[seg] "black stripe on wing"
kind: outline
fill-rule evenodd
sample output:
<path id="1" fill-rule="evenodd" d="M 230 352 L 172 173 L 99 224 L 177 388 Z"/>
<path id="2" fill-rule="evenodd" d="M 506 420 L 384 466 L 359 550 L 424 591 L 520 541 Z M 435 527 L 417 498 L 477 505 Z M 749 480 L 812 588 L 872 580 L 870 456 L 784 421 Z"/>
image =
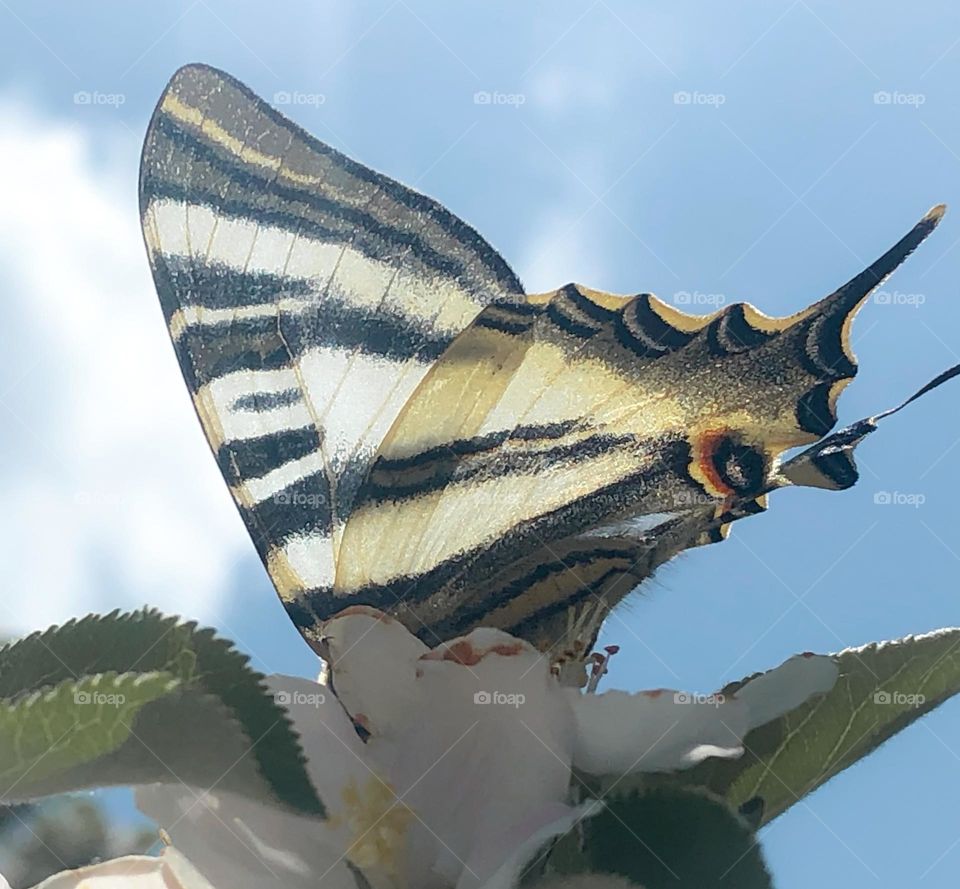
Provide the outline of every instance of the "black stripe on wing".
<path id="1" fill-rule="evenodd" d="M 496 304 L 487 306 L 474 322 L 475 326 L 494 330 L 513 335 L 521 335 L 529 331 L 542 311 L 542 307 L 521 303 L 515 304 Z"/>
<path id="2" fill-rule="evenodd" d="M 495 450 L 508 440 L 533 442 L 560 438 L 575 430 L 579 422 L 570 420 L 554 423 L 519 426 L 512 430 L 502 430 L 466 439 L 458 439 L 429 448 L 408 457 L 396 458 L 379 458 L 374 465 L 374 472 L 393 473 L 417 467 L 424 467 L 446 458 L 453 457 L 457 458 Z"/>
<path id="3" fill-rule="evenodd" d="M 555 600 L 533 611 L 519 623 L 508 630 L 524 638 L 524 630 L 536 623 L 564 611 L 569 607 L 586 598 L 596 596 L 606 583 L 614 577 L 629 572 L 637 561 L 637 545 L 619 544 L 621 545 L 601 545 L 565 554 L 562 558 L 541 562 L 526 572 L 500 587 L 491 595 L 457 610 L 455 614 L 432 626 L 431 630 L 443 639 L 463 634 L 484 621 L 498 608 L 513 603 L 540 583 L 568 575 L 572 577 L 574 589 L 569 597 Z M 588 584 L 580 583 L 578 579 L 579 570 L 601 560 L 617 562 L 618 566 L 607 571 L 600 579 Z"/>
<path id="4" fill-rule="evenodd" d="M 302 397 L 299 389 L 292 388 L 271 392 L 252 392 L 237 397 L 229 406 L 230 410 L 236 412 L 246 411 L 253 414 L 264 413 L 279 408 L 292 406 L 301 401 Z"/>
<path id="5" fill-rule="evenodd" d="M 318 532 L 328 536 L 333 528 L 332 501 L 329 480 L 324 471 L 316 471 L 285 487 L 261 502 L 251 505 L 239 505 L 240 512 L 247 525 L 262 560 L 266 563 L 271 546 L 281 546 L 291 538 Z"/>
<path id="6" fill-rule="evenodd" d="M 177 338 L 176 345 L 183 351 L 190 366 L 183 368 L 192 392 L 211 381 L 234 371 L 278 369 L 290 364 L 292 357 L 302 355 L 311 348 L 324 347 L 358 352 L 399 361 L 416 360 L 425 364 L 433 362 L 449 346 L 450 338 L 421 332 L 414 323 L 399 314 L 381 311 L 375 315 L 366 310 L 328 298 L 321 314 L 315 309 L 251 318 L 230 319 L 215 324 L 187 325 Z"/>
<path id="7" fill-rule="evenodd" d="M 584 295 L 575 284 L 569 284 L 557 291 L 546 307 L 546 315 L 556 327 L 566 333 L 578 338 L 587 340 L 603 330 L 605 325 L 609 323 L 615 313 L 601 307 Z"/>
<path id="8" fill-rule="evenodd" d="M 742 303 L 736 303 L 725 310 L 706 327 L 707 347 L 711 355 L 718 357 L 750 351 L 759 347 L 777 335 L 776 331 L 760 329 L 751 324 L 747 319 L 745 312 L 746 306 Z"/>
<path id="9" fill-rule="evenodd" d="M 317 451 L 322 440 L 313 425 L 301 428 L 287 429 L 254 438 L 230 442 L 221 446 L 215 455 L 222 474 L 229 485 L 234 486 L 247 480 L 260 478 L 289 462 L 306 457 Z"/>
<path id="10" fill-rule="evenodd" d="M 696 334 L 681 330 L 662 318 L 652 305 L 650 294 L 639 294 L 623 307 L 615 323 L 615 334 L 621 345 L 630 350 L 639 358 L 657 358 L 686 346 Z"/>
<path id="11" fill-rule="evenodd" d="M 271 325 L 255 321 L 236 322 L 222 326 L 189 328 L 174 344 L 185 381 L 190 391 L 195 394 L 205 385 L 228 374 L 240 371 L 259 371 L 282 370 L 290 367 L 291 356 L 283 337 L 277 330 L 276 319 Z"/>
<path id="12" fill-rule="evenodd" d="M 637 440 L 631 435 L 597 434 L 571 443 L 545 448 L 525 448 L 513 451 L 507 449 L 478 454 L 472 458 L 456 457 L 452 454 L 430 465 L 426 472 L 421 466 L 416 473 L 402 473 L 386 482 L 381 472 L 373 472 L 359 492 L 357 505 L 373 505 L 412 499 L 447 488 L 511 476 L 547 473 L 554 467 L 572 463 L 582 463 L 619 450 L 635 450 Z M 449 496 L 455 496 L 455 491 L 451 490 Z"/>
<path id="13" fill-rule="evenodd" d="M 308 279 L 259 271 L 241 271 L 214 261 L 201 261 L 196 257 L 191 258 L 166 254 L 155 269 L 155 282 L 165 316 L 168 322 L 179 309 L 189 306 L 201 307 L 205 309 L 227 309 L 252 306 L 267 306 L 285 299 L 307 299 L 316 292 L 317 282 Z"/>
<path id="14" fill-rule="evenodd" d="M 652 490 L 666 477 L 686 476 L 691 456 L 690 445 L 685 438 L 679 436 L 663 440 L 658 462 L 614 483 L 598 489 L 548 513 L 518 523 L 497 539 L 446 559 L 422 574 L 397 576 L 387 583 L 365 586 L 331 597 L 329 590 L 311 590 L 304 593 L 304 599 L 317 614 L 328 613 L 359 603 L 387 610 L 401 601 L 412 604 L 421 603 L 442 590 L 447 594 L 458 585 L 468 584 L 471 577 L 489 576 L 553 540 L 563 539 L 602 524 L 612 515 L 628 514 L 638 499 Z"/>

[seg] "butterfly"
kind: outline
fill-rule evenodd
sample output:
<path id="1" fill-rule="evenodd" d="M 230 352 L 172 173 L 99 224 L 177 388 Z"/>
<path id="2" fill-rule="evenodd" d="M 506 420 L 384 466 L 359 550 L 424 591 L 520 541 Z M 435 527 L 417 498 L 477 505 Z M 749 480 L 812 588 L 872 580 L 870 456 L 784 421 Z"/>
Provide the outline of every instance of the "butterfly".
<path id="1" fill-rule="evenodd" d="M 733 521 L 764 511 L 770 491 L 795 485 L 844 490 L 857 480 L 852 450 L 888 411 L 834 433 L 837 397 L 858 370 L 850 346 L 851 319 L 869 295 L 936 227 L 946 208 L 935 207 L 873 264 L 824 299 L 789 317 L 773 318 L 744 303 L 702 316 L 684 314 L 647 293 L 623 297 L 572 283 L 548 293 L 528 294 L 504 260 L 476 231 L 437 202 L 352 160 L 304 132 L 233 78 L 208 66 L 191 65 L 176 72 L 160 100 L 146 135 L 141 164 L 140 212 L 153 277 L 180 366 L 216 461 L 287 612 L 308 642 L 322 652 L 322 623 L 347 608 L 374 607 L 396 617 L 431 646 L 482 625 L 504 629 L 544 648 L 592 645 L 604 616 L 660 565 L 685 549 L 724 540 Z M 958 365 L 928 384 L 916 397 L 960 372 Z"/>

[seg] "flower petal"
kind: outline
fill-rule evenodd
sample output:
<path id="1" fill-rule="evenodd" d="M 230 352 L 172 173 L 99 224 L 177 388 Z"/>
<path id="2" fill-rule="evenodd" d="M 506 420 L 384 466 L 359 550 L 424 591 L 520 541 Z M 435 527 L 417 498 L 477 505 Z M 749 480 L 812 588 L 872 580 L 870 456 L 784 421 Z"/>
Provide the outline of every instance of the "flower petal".
<path id="1" fill-rule="evenodd" d="M 633 694 L 615 691 L 597 695 L 583 694 L 573 689 L 566 690 L 577 718 L 578 732 L 573 765 L 589 773 L 609 775 L 641 771 L 660 771 L 686 769 L 709 757 L 735 758 L 743 754 L 742 741 L 748 732 L 802 705 L 810 697 L 830 691 L 840 673 L 835 661 L 828 656 L 797 655 L 776 668 L 743 682 L 734 692 L 706 695 L 661 689 Z"/>
<path id="2" fill-rule="evenodd" d="M 530 645 L 498 630 L 480 629 L 438 647 L 418 659 L 415 671 L 416 694 L 408 697 L 409 710 L 396 714 L 388 736 L 372 735 L 367 744 L 368 755 L 391 780 L 399 797 L 414 815 L 410 825 L 409 884 L 424 887 L 439 877 L 451 884 L 478 885 L 499 866 L 512 849 L 564 810 L 569 785 L 574 725 L 564 695 L 549 670 L 549 661 Z M 375 711 L 369 715 L 376 726 L 381 722 Z"/>
<path id="3" fill-rule="evenodd" d="M 643 771 L 664 771 L 688 768 L 710 756 L 734 758 L 742 754 L 740 742 L 747 728 L 749 718 L 746 703 L 716 695 L 707 696 L 662 689 L 636 693 L 612 691 L 601 694 L 583 694 L 574 689 L 565 689 L 577 719 L 578 731 L 573 764 L 589 774 L 606 775 Z"/>
<path id="4" fill-rule="evenodd" d="M 365 761 L 365 748 L 354 726 L 337 697 L 328 686 L 305 678 L 275 674 L 266 677 L 264 681 L 279 705 L 285 708 L 300 738 L 300 743 L 307 761 L 307 772 L 329 814 L 335 817 L 339 810 L 344 785 L 353 779 L 363 781 L 371 772 Z"/>
<path id="5" fill-rule="evenodd" d="M 417 706 L 416 660 L 430 650 L 397 620 L 371 607 L 356 606 L 347 609 L 325 623 L 321 631 L 332 685 L 338 697 L 353 719 L 371 733 L 387 733 L 392 725 L 405 720 L 411 708 Z"/>
<path id="6" fill-rule="evenodd" d="M 750 729 L 766 724 L 800 706 L 813 696 L 831 691 L 839 676 L 839 668 L 835 659 L 829 656 L 803 654 L 792 657 L 778 667 L 749 680 L 734 694 L 737 699 L 747 703 L 749 712 L 748 725 Z"/>
<path id="7" fill-rule="evenodd" d="M 50 877 L 37 885 L 34 889 L 222 889 L 213 886 L 202 876 L 174 849 L 168 847 L 160 857 L 137 855 L 127 856 L 77 869 L 65 871 Z M 5 881 L 0 876 L 0 889 L 9 889 Z"/>
<path id="8" fill-rule="evenodd" d="M 182 787 L 179 793 L 167 784 L 138 789 L 135 799 L 141 811 L 165 829 L 180 853 L 217 889 L 314 889 L 319 874 L 325 875 L 324 885 L 333 889 L 356 889 L 345 862 L 342 838 L 326 828 L 324 821 L 298 816 L 287 811 L 226 792 L 204 792 Z"/>

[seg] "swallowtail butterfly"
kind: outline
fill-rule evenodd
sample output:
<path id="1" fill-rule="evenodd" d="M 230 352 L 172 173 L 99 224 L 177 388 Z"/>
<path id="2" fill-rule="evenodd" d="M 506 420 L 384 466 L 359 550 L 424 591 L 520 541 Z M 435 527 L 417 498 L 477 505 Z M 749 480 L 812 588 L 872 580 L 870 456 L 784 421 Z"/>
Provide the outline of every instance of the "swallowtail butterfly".
<path id="1" fill-rule="evenodd" d="M 705 316 L 686 315 L 646 293 L 622 297 L 571 283 L 549 293 L 527 294 L 509 266 L 477 232 L 433 200 L 348 158 L 298 128 L 229 75 L 194 64 L 175 74 L 152 117 L 142 155 L 139 207 L 153 276 L 180 365 L 216 460 L 292 622 L 319 651 L 322 622 L 350 606 L 373 606 L 392 614 L 431 645 L 482 624 L 501 628 L 545 647 L 564 640 L 590 646 L 606 613 L 665 561 L 686 548 L 722 541 L 733 521 L 766 510 L 768 492 L 791 484 L 844 490 L 857 480 L 852 450 L 881 417 L 869 418 L 832 435 L 837 397 L 857 371 L 848 340 L 852 318 L 865 299 L 935 228 L 945 209 L 937 206 L 874 263 L 832 294 L 793 316 L 773 319 L 742 303 Z M 918 394 L 958 373 L 953 367 Z M 789 460 L 780 456 L 799 445 L 808 448 Z"/>

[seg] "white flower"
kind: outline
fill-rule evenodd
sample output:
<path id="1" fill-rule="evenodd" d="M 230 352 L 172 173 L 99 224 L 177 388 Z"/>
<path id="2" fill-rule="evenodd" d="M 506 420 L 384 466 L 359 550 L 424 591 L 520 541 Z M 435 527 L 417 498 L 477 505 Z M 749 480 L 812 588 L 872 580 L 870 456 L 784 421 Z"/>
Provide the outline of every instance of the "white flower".
<path id="1" fill-rule="evenodd" d="M 833 687 L 838 671 L 830 657 L 800 656 L 750 681 L 730 695 L 702 696 L 666 690 L 588 694 L 561 685 L 550 671 L 549 659 L 524 642 L 498 630 L 480 629 L 430 650 L 396 621 L 370 608 L 352 607 L 324 626 L 328 685 L 277 675 L 268 682 L 300 731 L 309 773 L 330 816 L 322 823 L 213 788 L 206 794 L 155 786 L 138 790 L 138 805 L 168 832 L 176 849 L 153 861 L 154 871 L 124 884 L 139 889 L 180 886 L 184 889 L 310 889 L 317 886 L 350 889 L 369 883 L 375 889 L 507 889 L 549 839 L 565 832 L 603 805 L 594 801 L 573 806 L 570 793 L 572 769 L 603 776 L 684 769 L 710 756 L 737 757 L 745 733 Z M 44 887 L 112 889 L 113 862 L 54 878 Z M 185 869 L 188 860 L 204 877 Z"/>
<path id="2" fill-rule="evenodd" d="M 67 871 L 49 878 L 39 885 L 37 889 L 207 889 L 211 886 L 176 850 L 168 848 L 159 858 L 138 855 L 128 856 L 74 870 Z M 5 882 L 0 876 L 0 889 L 10 889 Z"/>

